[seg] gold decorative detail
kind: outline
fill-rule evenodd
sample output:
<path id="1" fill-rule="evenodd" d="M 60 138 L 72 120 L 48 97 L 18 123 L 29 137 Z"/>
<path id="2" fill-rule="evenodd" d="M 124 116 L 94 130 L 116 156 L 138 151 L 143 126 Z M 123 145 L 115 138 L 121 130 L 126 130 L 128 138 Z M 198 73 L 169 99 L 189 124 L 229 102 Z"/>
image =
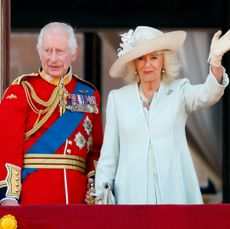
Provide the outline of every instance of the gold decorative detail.
<path id="1" fill-rule="evenodd" d="M 87 146 L 88 152 L 91 150 L 93 143 L 93 139 L 91 135 L 90 135 L 87 142 Z"/>
<path id="2" fill-rule="evenodd" d="M 60 79 L 63 79 L 63 85 L 66 85 L 71 81 L 72 77 L 72 68 L 70 67 L 66 75 L 62 77 L 53 77 L 45 73 L 47 72 L 43 71 L 45 70 L 41 68 L 39 72 L 41 77 L 45 80 L 51 84 L 52 84 L 56 86 L 60 84 Z"/>
<path id="3" fill-rule="evenodd" d="M 7 189 L 6 193 L 6 197 L 8 197 L 19 198 L 21 189 L 21 171 L 20 173 L 21 168 L 17 166 L 10 164 L 6 163 L 6 165 L 5 165 L 7 169 L 7 175 L 5 180 L 0 181 L 0 189 L 6 187 Z"/>
<path id="4" fill-rule="evenodd" d="M 91 177 L 95 176 L 95 171 L 93 170 L 91 171 L 87 174 L 87 178 L 91 178 Z"/>
<path id="5" fill-rule="evenodd" d="M 17 227 L 17 221 L 15 217 L 13 215 L 9 214 L 4 216 L 0 219 L 0 229 L 16 229 Z"/>
<path id="6" fill-rule="evenodd" d="M 86 84 L 94 89 L 96 89 L 96 87 L 91 83 L 79 77 L 75 74 L 73 76 L 78 80 Z"/>
<path id="7" fill-rule="evenodd" d="M 61 165 L 57 164 L 43 164 L 35 165 L 29 164 L 31 165 L 25 165 L 24 168 L 28 168 L 43 169 L 65 169 L 76 170 L 84 174 L 85 172 L 85 168 L 79 167 L 81 166 L 77 164 L 81 162 L 75 162 L 75 165 L 71 165 L 59 164 Z M 64 163 L 62 162 L 61 162 L 59 163 Z"/>
<path id="8" fill-rule="evenodd" d="M 8 173 L 7 174 L 6 181 L 7 187 L 7 191 L 6 196 L 9 197 L 14 197 L 19 198 L 20 193 L 21 189 L 21 172 L 21 168 L 17 166 L 10 164 L 7 163 L 6 165 Z"/>
<path id="9" fill-rule="evenodd" d="M 94 161 L 94 165 L 95 171 L 97 166 L 98 161 L 94 160 L 93 163 Z"/>
<path id="10" fill-rule="evenodd" d="M 17 96 L 15 94 L 11 94 L 7 96 L 6 99 L 17 99 Z"/>
<path id="11" fill-rule="evenodd" d="M 47 159 L 51 158 L 56 159 L 73 159 L 78 160 L 82 162 L 86 163 L 86 159 L 82 157 L 74 155 L 70 155 L 58 154 L 25 154 L 24 157 L 24 159 L 29 159 L 33 158 L 37 159 L 38 157 L 38 159 L 42 158 Z"/>
<path id="12" fill-rule="evenodd" d="M 95 192 L 94 183 L 91 183 L 90 190 L 89 188 L 88 195 L 86 197 L 86 203 L 91 205 L 94 204 L 95 204 Z"/>
<path id="13" fill-rule="evenodd" d="M 20 76 L 17 77 L 12 83 L 13 85 L 17 84 L 21 84 L 22 80 L 27 77 L 36 77 L 40 75 L 37 73 L 31 73 L 29 74 L 24 74 Z"/>
<path id="14" fill-rule="evenodd" d="M 0 189 L 6 187 L 7 185 L 6 186 L 6 182 L 7 181 L 4 180 L 0 181 Z"/>
<path id="15" fill-rule="evenodd" d="M 48 101 L 44 101 L 39 98 L 36 93 L 33 87 L 29 82 L 23 80 L 22 85 L 25 91 L 26 97 L 29 105 L 33 111 L 34 112 L 39 115 L 38 116 L 38 117 L 32 129 L 31 129 L 25 133 L 25 140 L 26 140 L 39 129 L 40 129 L 43 124 L 47 121 L 54 111 L 59 104 L 60 108 L 60 115 L 64 113 L 67 102 L 68 93 L 64 86 L 62 84 L 57 86 L 53 91 L 52 95 Z M 34 101 L 38 104 L 43 106 L 45 108 L 43 109 L 38 109 L 33 101 Z M 42 119 L 40 119 L 40 118 L 43 113 L 44 115 Z"/>
<path id="16" fill-rule="evenodd" d="M 25 156 L 24 154 L 23 167 L 26 168 L 37 168 L 56 169 L 68 169 L 77 170 L 83 173 L 85 172 L 86 165 L 86 161 L 84 158 L 77 156 L 73 155 L 53 154 L 26 154 Z"/>

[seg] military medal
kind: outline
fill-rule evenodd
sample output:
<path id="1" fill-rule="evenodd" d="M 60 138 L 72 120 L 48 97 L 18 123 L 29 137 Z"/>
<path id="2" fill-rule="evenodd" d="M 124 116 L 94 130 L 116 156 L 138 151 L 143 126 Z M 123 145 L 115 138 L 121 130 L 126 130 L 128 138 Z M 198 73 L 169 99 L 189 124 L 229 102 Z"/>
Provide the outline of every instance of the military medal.
<path id="1" fill-rule="evenodd" d="M 80 112 L 89 113 L 93 113 L 97 114 L 99 112 L 98 109 L 96 101 L 95 96 L 84 95 L 80 94 L 69 94 L 68 97 L 70 100 L 66 108 L 72 112 Z"/>

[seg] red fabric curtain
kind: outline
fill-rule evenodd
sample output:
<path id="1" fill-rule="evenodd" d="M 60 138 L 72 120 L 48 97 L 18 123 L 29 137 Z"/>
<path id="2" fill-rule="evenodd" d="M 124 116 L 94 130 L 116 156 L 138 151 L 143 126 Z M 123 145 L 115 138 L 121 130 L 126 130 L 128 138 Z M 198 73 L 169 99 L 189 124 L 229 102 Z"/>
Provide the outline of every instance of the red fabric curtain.
<path id="1" fill-rule="evenodd" d="M 208 204 L 204 205 L 125 205 L 80 205 L 34 206 L 12 207 L 0 207 L 0 218 L 8 213 L 16 217 L 19 229 L 72 229 L 76 228 L 93 229 L 100 229 L 104 228 L 113 229 L 125 228 L 140 229 L 207 229 L 215 229 L 230 228 L 230 219 L 229 215 L 230 209 L 230 205 L 226 204 Z"/>

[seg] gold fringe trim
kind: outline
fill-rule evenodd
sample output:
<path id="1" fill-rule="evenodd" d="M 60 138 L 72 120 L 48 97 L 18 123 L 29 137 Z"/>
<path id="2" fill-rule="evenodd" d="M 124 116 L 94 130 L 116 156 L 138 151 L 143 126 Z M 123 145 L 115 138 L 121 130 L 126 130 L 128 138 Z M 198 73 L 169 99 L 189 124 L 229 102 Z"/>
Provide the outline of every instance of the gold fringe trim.
<path id="1" fill-rule="evenodd" d="M 84 158 L 77 156 L 73 155 L 69 155 L 49 154 L 26 154 L 25 156 L 24 154 L 23 167 L 26 168 L 38 168 L 57 169 L 68 169 L 77 170 L 83 173 L 85 172 L 86 164 L 86 162 Z"/>

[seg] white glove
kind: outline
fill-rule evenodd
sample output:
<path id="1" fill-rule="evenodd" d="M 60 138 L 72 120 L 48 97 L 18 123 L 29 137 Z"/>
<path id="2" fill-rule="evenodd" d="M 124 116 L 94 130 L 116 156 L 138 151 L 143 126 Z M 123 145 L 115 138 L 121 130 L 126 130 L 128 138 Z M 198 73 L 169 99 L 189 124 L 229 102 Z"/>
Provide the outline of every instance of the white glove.
<path id="1" fill-rule="evenodd" d="M 221 66 L 221 61 L 224 54 L 229 50 L 230 50 L 230 30 L 229 30 L 221 37 L 220 37 L 222 33 L 221 31 L 216 32 L 213 37 L 212 40 L 210 48 L 209 59 L 208 57 L 208 62 L 210 65 L 218 67 Z"/>

